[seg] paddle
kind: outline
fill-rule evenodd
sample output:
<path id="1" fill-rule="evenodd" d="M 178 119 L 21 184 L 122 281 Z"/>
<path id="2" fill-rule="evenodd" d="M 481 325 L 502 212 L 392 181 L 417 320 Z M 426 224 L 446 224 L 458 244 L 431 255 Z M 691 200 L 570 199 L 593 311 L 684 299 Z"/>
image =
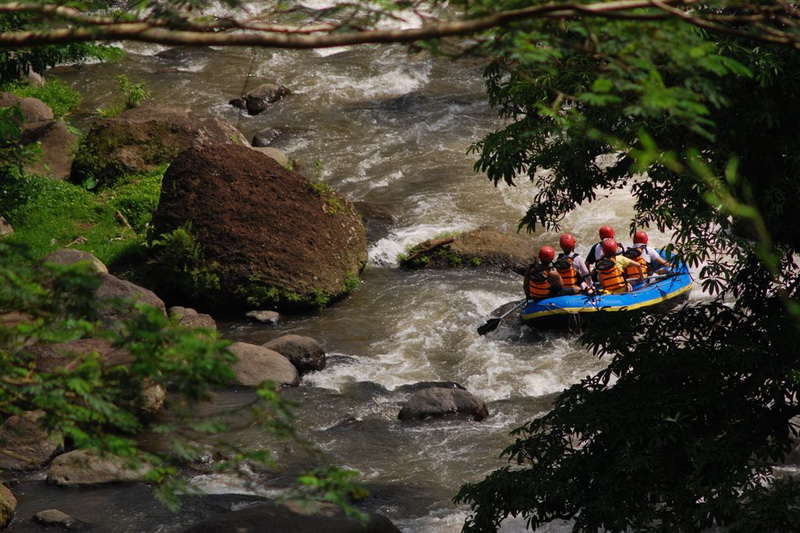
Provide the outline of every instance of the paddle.
<path id="1" fill-rule="evenodd" d="M 499 325 L 502 320 L 514 311 L 527 303 L 528 299 L 524 299 L 521 301 L 508 311 L 502 315 L 498 317 L 490 318 L 486 323 L 481 326 L 477 328 L 479 335 L 484 335 L 496 329 Z"/>

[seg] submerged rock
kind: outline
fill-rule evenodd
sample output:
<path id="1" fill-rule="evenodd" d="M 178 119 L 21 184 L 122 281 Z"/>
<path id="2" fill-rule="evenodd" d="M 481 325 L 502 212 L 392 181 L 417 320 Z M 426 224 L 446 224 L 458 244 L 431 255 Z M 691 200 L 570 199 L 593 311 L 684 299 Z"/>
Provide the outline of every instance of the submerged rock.
<path id="1" fill-rule="evenodd" d="M 331 504 L 322 503 L 305 510 L 294 504 L 277 505 L 270 503 L 256 505 L 205 520 L 187 529 L 184 533 L 217 533 L 227 531 L 241 533 L 275 533 L 298 532 L 353 533 L 400 533 L 399 529 L 384 515 L 368 512 L 368 523 L 364 524 L 354 518 L 346 517 L 341 509 Z"/>
<path id="2" fill-rule="evenodd" d="M 310 371 L 318 371 L 324 369 L 326 364 L 325 351 L 321 344 L 311 337 L 290 334 L 279 337 L 261 345 L 268 349 L 276 351 L 291 361 L 301 375 Z"/>
<path id="3" fill-rule="evenodd" d="M 404 421 L 421 420 L 428 418 L 450 416 L 466 416 L 478 421 L 485 419 L 489 416 L 488 408 L 484 402 L 467 391 L 457 388 L 429 387 L 418 392 L 403 406 L 397 418 Z"/>

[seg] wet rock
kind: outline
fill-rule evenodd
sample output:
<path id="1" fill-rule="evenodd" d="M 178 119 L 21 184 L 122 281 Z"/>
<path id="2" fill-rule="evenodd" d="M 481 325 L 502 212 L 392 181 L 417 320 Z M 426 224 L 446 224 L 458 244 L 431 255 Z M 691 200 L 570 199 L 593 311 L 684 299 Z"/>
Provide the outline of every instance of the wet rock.
<path id="1" fill-rule="evenodd" d="M 456 382 L 442 381 L 423 381 L 425 382 L 420 382 L 398 386 L 395 390 L 395 392 L 402 393 L 411 393 L 430 388 L 442 388 L 466 390 L 463 386 Z"/>
<path id="2" fill-rule="evenodd" d="M 191 328 L 201 327 L 216 330 L 217 326 L 215 321 L 211 315 L 199 313 L 194 309 L 180 306 L 174 306 L 168 309 L 169 315 L 178 318 L 180 326 Z"/>
<path id="3" fill-rule="evenodd" d="M 387 237 L 391 228 L 394 224 L 395 220 L 389 211 L 379 206 L 365 202 L 354 202 L 354 207 L 361 217 L 366 229 L 367 239 L 369 243 L 376 243 L 381 239 Z"/>
<path id="4" fill-rule="evenodd" d="M 258 322 L 269 324 L 278 324 L 280 317 L 279 313 L 274 311 L 264 310 L 254 310 L 246 313 L 245 316 L 254 320 Z"/>
<path id="5" fill-rule="evenodd" d="M 46 527 L 58 527 L 70 531 L 82 531 L 87 529 L 86 524 L 59 510 L 55 509 L 42 510 L 33 515 L 32 521 Z"/>
<path id="6" fill-rule="evenodd" d="M 217 53 L 217 50 L 208 46 L 178 46 L 161 51 L 156 53 L 155 56 L 161 59 L 171 61 L 185 63 L 202 59 L 209 55 Z"/>
<path id="7" fill-rule="evenodd" d="M 289 169 L 293 169 L 296 165 L 294 161 L 285 154 L 285 153 L 278 149 L 270 147 L 252 147 L 252 149 L 264 154 L 273 159 L 278 163 L 284 168 Z"/>
<path id="8" fill-rule="evenodd" d="M 0 530 L 5 529 L 11 521 L 17 506 L 17 500 L 11 491 L 4 485 L 0 483 Z"/>
<path id="9" fill-rule="evenodd" d="M 163 164 L 172 162 L 181 152 L 191 147 L 231 144 L 248 145 L 246 138 L 233 126 L 217 118 L 192 112 L 185 109 L 147 105 L 126 111 L 115 117 L 97 119 L 80 146 L 73 165 L 70 180 L 81 184 L 88 178 L 96 179 L 99 187 L 115 183 L 120 177 L 133 173 L 148 172 Z"/>
<path id="10" fill-rule="evenodd" d="M 76 450 L 58 456 L 53 460 L 47 472 L 47 481 L 60 486 L 81 486 L 123 482 L 135 482 L 144 481 L 144 476 L 151 466 L 144 464 L 132 466 L 122 459 L 111 455 L 102 456 L 86 450 Z"/>
<path id="11" fill-rule="evenodd" d="M 184 533 L 218 533 L 224 531 L 234 531 L 241 533 L 323 532 L 328 533 L 400 533 L 399 529 L 386 517 L 379 514 L 368 512 L 368 521 L 365 525 L 353 518 L 346 517 L 340 508 L 331 504 L 321 503 L 313 509 L 305 510 L 289 503 L 283 505 L 267 504 L 260 504 L 207 519 L 187 529 Z"/>
<path id="12" fill-rule="evenodd" d="M 238 360 L 233 366 L 234 373 L 239 384 L 251 387 L 255 387 L 268 380 L 282 385 L 297 386 L 300 380 L 298 371 L 290 361 L 278 352 L 256 345 L 240 342 L 235 342 L 228 349 L 237 356 Z"/>
<path id="13" fill-rule="evenodd" d="M 506 235 L 493 228 L 482 227 L 462 234 L 426 240 L 412 247 L 407 256 L 400 263 L 403 268 L 434 268 L 439 269 L 459 267 L 489 267 L 523 274 L 537 251 L 531 239 Z"/>
<path id="14" fill-rule="evenodd" d="M 17 470 L 21 471 L 38 469 L 63 449 L 63 437 L 59 431 L 48 432 L 40 423 L 44 413 L 40 411 L 35 411 L 9 417 L 0 427 L 0 470 L 12 471 Z"/>
<path id="15" fill-rule="evenodd" d="M 83 261 L 87 261 L 96 272 L 109 273 L 105 264 L 88 252 L 67 248 L 54 251 L 48 254 L 43 258 L 43 262 L 49 262 L 64 265 L 71 265 Z"/>
<path id="16" fill-rule="evenodd" d="M 272 128 L 266 128 L 256 133 L 251 142 L 252 147 L 268 147 L 276 140 L 283 135 L 282 131 Z"/>
<path id="17" fill-rule="evenodd" d="M 453 416 L 466 416 L 478 421 L 488 418 L 489 414 L 486 403 L 465 390 L 448 388 L 433 387 L 424 389 L 414 394 L 401 410 L 397 418 L 404 421 L 419 420 L 436 417 Z"/>
<path id="18" fill-rule="evenodd" d="M 289 334 L 272 340 L 261 345 L 265 348 L 276 351 L 291 361 L 301 375 L 311 371 L 318 371 L 324 369 L 326 364 L 325 350 L 320 343 L 311 337 Z"/>
<path id="19" fill-rule="evenodd" d="M 244 96 L 231 100 L 229 104 L 239 109 L 245 110 L 251 115 L 256 115 L 264 111 L 272 104 L 292 93 L 289 89 L 282 85 L 270 84 L 262 84 L 249 92 Z"/>

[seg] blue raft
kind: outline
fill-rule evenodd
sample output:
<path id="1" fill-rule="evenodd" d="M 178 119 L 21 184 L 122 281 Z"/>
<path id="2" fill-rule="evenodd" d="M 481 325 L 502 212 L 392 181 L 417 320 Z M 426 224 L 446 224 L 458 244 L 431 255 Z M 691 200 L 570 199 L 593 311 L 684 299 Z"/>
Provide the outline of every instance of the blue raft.
<path id="1" fill-rule="evenodd" d="M 669 274 L 648 276 L 642 284 L 634 284 L 631 292 L 617 294 L 599 293 L 592 295 L 581 294 L 558 296 L 537 300 L 529 300 L 522 309 L 521 316 L 523 323 L 537 327 L 554 327 L 567 325 L 570 318 L 579 317 L 598 312 L 624 312 L 654 306 L 659 308 L 670 307 L 688 297 L 692 284 L 692 278 L 686 265 L 681 262 L 674 266 Z"/>

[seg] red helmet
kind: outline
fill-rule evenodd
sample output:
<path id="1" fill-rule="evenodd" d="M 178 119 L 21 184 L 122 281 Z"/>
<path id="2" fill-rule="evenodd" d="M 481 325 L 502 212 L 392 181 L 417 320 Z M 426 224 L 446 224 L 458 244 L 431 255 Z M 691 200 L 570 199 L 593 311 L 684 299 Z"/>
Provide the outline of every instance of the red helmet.
<path id="1" fill-rule="evenodd" d="M 554 259 L 556 252 L 554 248 L 550 246 L 545 245 L 540 248 L 538 254 L 539 259 L 544 263 L 550 262 Z"/>
<path id="2" fill-rule="evenodd" d="M 634 244 L 647 244 L 648 242 L 648 236 L 646 232 L 641 230 L 640 231 L 636 231 L 633 237 L 633 240 Z"/>
<path id="3" fill-rule="evenodd" d="M 617 254 L 618 244 L 615 239 L 611 238 L 605 238 L 602 242 L 601 247 L 602 245 L 602 250 L 604 255 L 609 257 Z"/>
<path id="4" fill-rule="evenodd" d="M 609 226 L 603 226 L 599 228 L 599 235 L 601 239 L 611 238 L 615 238 L 615 233 L 613 229 Z"/>
<path id="5" fill-rule="evenodd" d="M 565 252 L 571 250 L 575 247 L 576 241 L 575 237 L 570 233 L 565 233 L 560 236 L 559 245 Z"/>

